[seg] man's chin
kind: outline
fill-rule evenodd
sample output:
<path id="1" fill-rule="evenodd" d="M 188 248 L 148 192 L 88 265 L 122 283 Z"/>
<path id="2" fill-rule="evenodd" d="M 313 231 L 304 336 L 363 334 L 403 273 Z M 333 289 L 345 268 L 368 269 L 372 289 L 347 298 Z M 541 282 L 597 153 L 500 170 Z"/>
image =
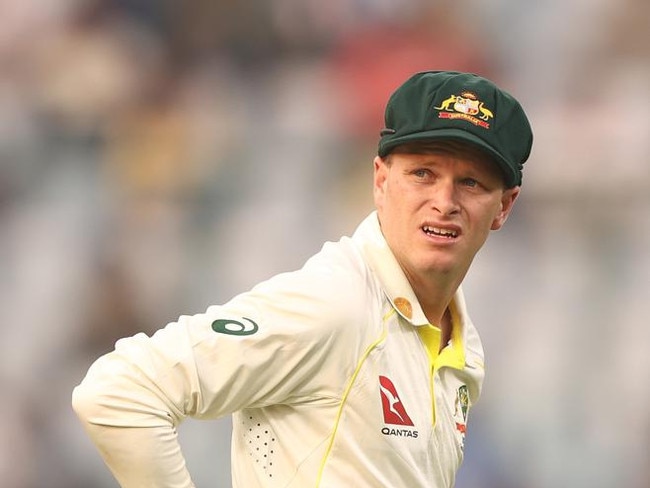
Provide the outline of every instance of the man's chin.
<path id="1" fill-rule="evenodd" d="M 438 257 L 434 258 L 429 258 L 421 260 L 419 268 L 422 273 L 428 275 L 435 274 L 446 275 L 453 274 L 458 268 L 458 263 L 451 258 Z"/>

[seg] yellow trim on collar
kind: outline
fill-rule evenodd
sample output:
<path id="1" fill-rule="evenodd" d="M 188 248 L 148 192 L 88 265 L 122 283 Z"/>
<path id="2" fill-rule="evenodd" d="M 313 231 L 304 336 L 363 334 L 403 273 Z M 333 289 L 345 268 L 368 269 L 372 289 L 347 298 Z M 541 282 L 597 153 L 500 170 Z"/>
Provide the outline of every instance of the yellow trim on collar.
<path id="1" fill-rule="evenodd" d="M 427 356 L 429 357 L 430 365 L 432 371 L 439 355 L 440 348 L 441 330 L 437 327 L 427 323 L 426 325 L 420 326 L 416 329 L 422 341 L 426 347 Z"/>

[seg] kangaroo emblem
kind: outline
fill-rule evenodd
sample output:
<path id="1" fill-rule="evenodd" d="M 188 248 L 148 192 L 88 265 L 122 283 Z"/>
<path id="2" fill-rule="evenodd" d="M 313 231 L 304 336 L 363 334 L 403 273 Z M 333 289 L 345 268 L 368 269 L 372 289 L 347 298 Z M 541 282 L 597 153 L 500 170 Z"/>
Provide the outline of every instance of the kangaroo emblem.
<path id="1" fill-rule="evenodd" d="M 446 110 L 450 111 L 452 110 L 450 107 L 456 100 L 457 97 L 455 95 L 451 95 L 450 97 L 443 101 L 439 107 L 434 107 L 435 109 L 440 110 Z"/>
<path id="2" fill-rule="evenodd" d="M 482 115 L 480 117 L 481 119 L 486 121 L 494 117 L 493 113 L 488 109 L 484 107 L 484 103 L 482 101 L 479 105 L 479 109 Z"/>

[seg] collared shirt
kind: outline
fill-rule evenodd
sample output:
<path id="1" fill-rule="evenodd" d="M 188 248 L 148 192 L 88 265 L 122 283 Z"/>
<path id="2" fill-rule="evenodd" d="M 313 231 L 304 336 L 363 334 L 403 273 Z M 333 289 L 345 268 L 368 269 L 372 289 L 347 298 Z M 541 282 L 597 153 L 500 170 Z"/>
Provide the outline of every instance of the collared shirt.
<path id="1" fill-rule="evenodd" d="M 109 467 L 123 487 L 193 487 L 174 429 L 185 417 L 208 419 L 233 414 L 232 473 L 234 488 L 377 487 L 451 487 L 461 462 L 469 410 L 479 397 L 484 373 L 482 346 L 478 335 L 467 314 L 461 289 L 457 291 L 451 305 L 452 327 L 451 342 L 439 352 L 440 329 L 428 323 L 411 287 L 381 233 L 377 216 L 373 211 L 351 237 L 327 244 L 298 271 L 280 274 L 223 304 L 211 307 L 203 314 L 184 316 L 149 337 L 141 333 L 118 341 L 114 351 L 98 359 L 73 393 L 73 405 Z"/>

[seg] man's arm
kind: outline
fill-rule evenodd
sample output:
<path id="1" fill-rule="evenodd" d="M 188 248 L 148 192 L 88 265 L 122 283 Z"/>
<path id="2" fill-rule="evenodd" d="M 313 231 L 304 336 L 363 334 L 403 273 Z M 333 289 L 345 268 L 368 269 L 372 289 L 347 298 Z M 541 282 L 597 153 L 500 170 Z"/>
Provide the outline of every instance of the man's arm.
<path id="1" fill-rule="evenodd" d="M 98 359 L 73 394 L 73 406 L 88 433 L 116 478 L 126 488 L 193 486 L 178 442 L 175 427 L 187 417 L 215 419 L 242 409 L 336 397 L 341 387 L 330 379 L 340 374 L 341 364 L 352 362 L 357 353 L 359 327 L 353 326 L 365 320 L 365 288 L 359 284 L 363 277 L 329 258 L 308 265 L 301 271 L 279 275 L 234 298 L 226 305 L 210 307 L 205 314 L 182 317 L 149 337 L 143 334 L 119 340 L 114 351 Z"/>
<path id="2" fill-rule="evenodd" d="M 127 488 L 145 488 L 152 487 L 185 488 L 194 486 L 188 473 L 178 440 L 176 426 L 184 416 L 161 391 L 138 367 L 131 363 L 119 352 L 119 342 L 117 350 L 98 359 L 90 369 L 81 384 L 74 389 L 72 399 L 73 407 L 86 431 L 97 448 L 105 462 L 121 486 Z M 145 341 L 136 336 L 127 341 Z"/>

